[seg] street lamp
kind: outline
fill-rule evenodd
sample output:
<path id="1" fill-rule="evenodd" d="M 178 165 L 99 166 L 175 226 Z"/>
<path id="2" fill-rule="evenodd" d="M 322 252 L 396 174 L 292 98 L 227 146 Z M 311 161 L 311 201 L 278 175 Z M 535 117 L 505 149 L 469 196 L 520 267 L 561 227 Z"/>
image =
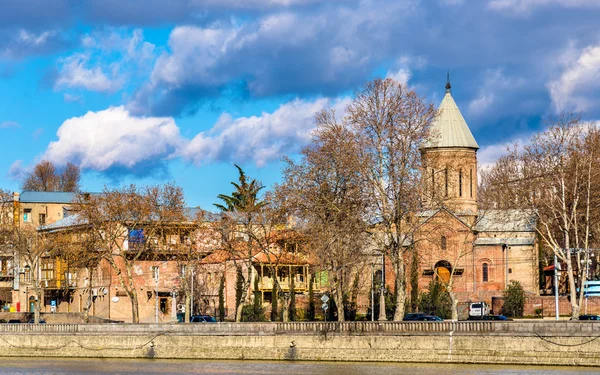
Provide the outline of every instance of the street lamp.
<path id="1" fill-rule="evenodd" d="M 372 264 L 372 275 L 371 294 L 371 320 L 373 323 L 374 319 L 374 313 L 375 315 L 374 308 L 374 297 L 375 299 L 374 292 L 375 288 L 374 281 L 374 273 L 375 261 L 373 261 Z"/>
<path id="2" fill-rule="evenodd" d="M 388 319 L 386 318 L 385 299 L 385 253 L 382 252 L 382 257 L 381 262 L 382 260 L 381 279 L 380 301 L 379 312 L 379 316 L 378 321 L 385 321 Z"/>

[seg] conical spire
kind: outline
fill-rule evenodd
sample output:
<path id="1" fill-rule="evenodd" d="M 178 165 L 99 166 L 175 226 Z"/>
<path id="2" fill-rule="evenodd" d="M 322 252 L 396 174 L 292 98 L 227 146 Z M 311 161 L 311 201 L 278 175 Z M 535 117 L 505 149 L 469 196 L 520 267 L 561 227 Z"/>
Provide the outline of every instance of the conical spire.
<path id="1" fill-rule="evenodd" d="M 440 148 L 453 147 L 478 149 L 479 147 L 472 134 L 468 126 L 454 100 L 451 93 L 451 85 L 449 79 L 449 71 L 447 74 L 446 91 L 445 95 L 439 107 L 439 112 L 432 124 L 432 135 L 428 141 L 424 144 L 423 148 Z"/>

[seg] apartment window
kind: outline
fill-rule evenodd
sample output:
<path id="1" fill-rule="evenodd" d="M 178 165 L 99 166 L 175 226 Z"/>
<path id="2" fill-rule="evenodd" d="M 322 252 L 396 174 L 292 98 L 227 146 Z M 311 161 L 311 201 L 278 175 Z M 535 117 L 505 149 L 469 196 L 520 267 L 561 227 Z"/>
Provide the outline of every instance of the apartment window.
<path id="1" fill-rule="evenodd" d="M 23 221 L 26 222 L 31 222 L 32 218 L 31 217 L 31 209 L 24 209 L 23 214 Z"/>
<path id="2" fill-rule="evenodd" d="M 459 196 L 461 197 L 463 196 L 462 187 L 463 177 L 462 173 L 462 169 L 460 169 L 459 172 Z"/>
<path id="3" fill-rule="evenodd" d="M 487 263 L 483 263 L 482 268 L 482 281 L 484 282 L 488 282 L 489 278 L 489 274 L 488 265 Z"/>
<path id="4" fill-rule="evenodd" d="M 44 226 L 46 223 L 46 214 L 44 213 L 40 213 L 39 216 L 39 224 L 40 226 Z"/>
<path id="5" fill-rule="evenodd" d="M 446 236 L 442 236 L 441 238 L 441 242 L 440 246 L 442 250 L 446 250 L 447 248 L 447 240 Z"/>
<path id="6" fill-rule="evenodd" d="M 42 280 L 54 280 L 54 259 L 50 258 L 43 258 L 41 262 L 41 266 Z"/>

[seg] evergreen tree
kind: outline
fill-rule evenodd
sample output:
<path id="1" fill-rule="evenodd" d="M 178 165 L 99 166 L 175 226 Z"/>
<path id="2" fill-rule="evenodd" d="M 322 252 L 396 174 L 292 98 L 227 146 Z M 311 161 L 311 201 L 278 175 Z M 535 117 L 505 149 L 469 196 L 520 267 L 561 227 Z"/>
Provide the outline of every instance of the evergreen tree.
<path id="1" fill-rule="evenodd" d="M 429 314 L 438 316 L 445 319 L 450 318 L 452 313 L 450 296 L 446 291 L 444 285 L 437 279 L 433 279 L 429 285 L 429 291 L 421 293 L 419 301 L 419 307 L 422 312 Z"/>
<path id="2" fill-rule="evenodd" d="M 308 321 L 314 321 L 315 319 L 315 311 L 314 290 L 314 282 L 315 278 L 314 274 L 312 274 L 310 280 L 309 284 L 308 299 L 309 297 L 308 312 L 307 317 Z"/>
<path id="3" fill-rule="evenodd" d="M 296 319 L 296 309 L 295 288 L 295 276 L 292 272 L 292 274 L 290 274 L 290 291 L 289 312 L 289 320 L 291 321 L 295 321 Z"/>
<path id="4" fill-rule="evenodd" d="M 523 288 L 519 282 L 515 280 L 511 280 L 505 291 L 503 292 L 504 302 L 502 310 L 504 315 L 511 317 L 522 317 L 523 315 L 524 306 L 526 297 Z"/>
<path id="5" fill-rule="evenodd" d="M 225 298 L 224 294 L 225 284 L 225 277 L 223 274 L 220 281 L 219 290 L 219 319 L 220 321 L 224 321 L 225 317 Z"/>
<path id="6" fill-rule="evenodd" d="M 244 283 L 245 281 L 243 276 L 241 267 L 237 265 L 236 282 L 236 312 L 242 300 L 242 299 L 244 291 Z"/>
<path id="7" fill-rule="evenodd" d="M 279 316 L 278 307 L 278 286 L 276 280 L 276 278 L 274 278 L 272 291 L 271 298 L 272 302 L 271 317 L 271 321 L 276 322 L 274 321 L 278 321 L 278 314 Z"/>

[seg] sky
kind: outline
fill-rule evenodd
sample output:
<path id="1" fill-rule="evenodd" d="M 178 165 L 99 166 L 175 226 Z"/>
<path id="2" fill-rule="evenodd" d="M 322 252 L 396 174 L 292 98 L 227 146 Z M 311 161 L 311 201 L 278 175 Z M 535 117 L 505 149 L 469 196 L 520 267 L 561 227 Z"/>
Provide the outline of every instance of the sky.
<path id="1" fill-rule="evenodd" d="M 170 0 L 106 0 L 100 1 L 52 0 L 0 0 L 0 187 L 19 192 L 22 178 L 39 160 L 49 160 L 59 166 L 72 162 L 82 167 L 82 189 L 90 191 L 133 183 L 141 185 L 174 182 L 183 188 L 189 205 L 211 209 L 218 194 L 232 192 L 230 181 L 238 180 L 234 162 L 267 187 L 281 179 L 282 156 L 294 157 L 309 142 L 315 111 L 333 107 L 341 114 L 355 91 L 372 78 L 391 77 L 403 82 L 437 107 L 444 94 L 446 74 L 449 70 L 453 95 L 479 145 L 479 164 L 492 164 L 512 141 L 523 142 L 543 127 L 543 119 L 564 112 L 579 112 L 587 122 L 600 120 L 600 0 Z"/>

